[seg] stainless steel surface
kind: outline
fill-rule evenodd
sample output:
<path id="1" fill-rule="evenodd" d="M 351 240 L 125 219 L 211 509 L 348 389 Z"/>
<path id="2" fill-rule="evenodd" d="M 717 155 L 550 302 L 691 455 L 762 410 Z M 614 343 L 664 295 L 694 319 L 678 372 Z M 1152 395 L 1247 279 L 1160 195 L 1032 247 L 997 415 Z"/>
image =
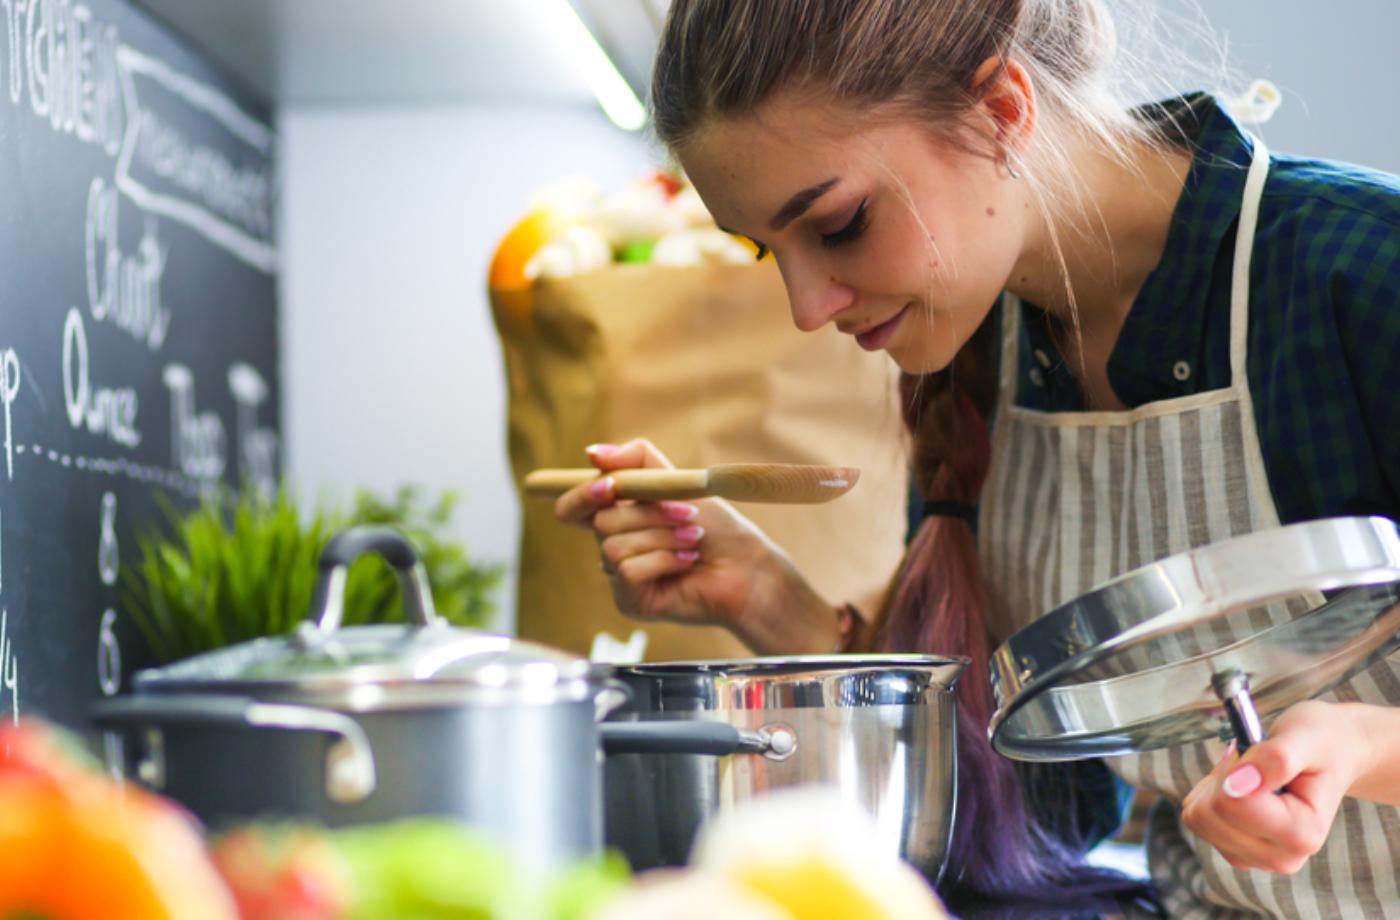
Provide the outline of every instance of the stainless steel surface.
<path id="1" fill-rule="evenodd" d="M 1232 734 L 1227 712 L 1213 689 L 1218 674 L 1234 669 L 1247 676 L 1253 704 L 1263 718 L 1329 688 L 1400 646 L 1400 532 L 1392 521 L 1380 518 L 1339 518 L 1262 531 L 1176 555 L 1122 576 L 1047 614 L 1012 637 L 992 657 L 992 681 L 999 707 L 992 720 L 993 741 L 1000 753 L 1022 760 L 1060 760 L 1138 752 Z M 1342 588 L 1353 589 L 1276 624 L 1261 626 L 1255 618 L 1259 605 Z"/>
<path id="2" fill-rule="evenodd" d="M 765 726 L 755 731 L 744 731 L 725 723 L 698 722 L 690 724 L 666 722 L 617 722 L 599 725 L 600 740 L 605 754 L 656 753 L 706 754 L 723 756 L 740 753 L 757 754 L 776 760 L 784 759 L 796 749 L 796 739 L 787 726 Z"/>
<path id="3" fill-rule="evenodd" d="M 430 625 L 355 627 L 315 633 L 309 643 L 295 637 L 259 640 L 138 675 L 135 694 L 103 702 L 97 719 L 124 726 L 129 771 L 173 797 L 214 828 L 261 817 L 296 817 L 335 826 L 382 822 L 415 815 L 451 816 L 494 836 L 526 864 L 552 868 L 596 852 L 602 844 L 602 793 L 594 699 L 610 688 L 606 670 L 557 651 L 441 624 L 425 605 L 417 618 Z M 331 562 L 310 622 L 319 622 L 328 604 L 339 604 L 343 567 Z M 403 574 L 417 567 L 411 546 L 400 539 L 386 559 Z M 410 592 L 421 588 L 410 575 L 402 582 Z"/>
<path id="4" fill-rule="evenodd" d="M 101 726 L 137 725 L 217 725 L 332 734 L 335 739 L 325 758 L 325 783 L 328 797 L 336 802 L 354 804 L 367 798 L 375 789 L 376 779 L 373 751 L 359 723 L 344 714 L 310 707 L 280 703 L 263 703 L 247 698 L 189 694 L 117 698 L 100 701 L 93 710 L 94 721 Z M 161 791 L 166 787 L 165 744 L 158 728 L 150 728 L 144 738 L 147 754 L 135 772 L 149 785 Z"/>
<path id="5" fill-rule="evenodd" d="M 370 552 L 378 552 L 390 563 L 400 583 L 400 593 L 406 622 L 411 626 L 428 627 L 442 624 L 436 613 L 425 566 L 412 553 L 404 556 L 399 533 L 388 528 L 378 527 L 358 527 L 338 534 L 327 545 L 319 561 L 320 573 L 312 603 L 312 613 L 298 634 L 305 641 L 312 642 L 336 632 L 342 625 L 344 610 L 344 596 L 350 567 L 358 557 Z"/>
<path id="6" fill-rule="evenodd" d="M 137 690 L 151 692 L 202 692 L 211 688 L 263 698 L 286 698 L 360 712 L 437 705 L 459 705 L 468 698 L 482 706 L 591 700 L 608 673 L 607 669 L 561 651 L 507 637 L 442 625 L 427 627 L 380 625 L 344 628 L 309 643 L 294 636 L 265 638 L 196 656 L 162 668 L 139 672 L 133 680 Z"/>
<path id="7" fill-rule="evenodd" d="M 619 848 L 637 869 L 684 863 L 699 825 L 714 814 L 776 789 L 811 783 L 833 785 L 874 815 L 885 845 L 935 879 L 941 870 L 952 827 L 956 773 L 953 685 L 966 663 L 961 660 L 916 656 L 825 656 L 641 665 L 618 668 L 615 675 L 632 689 L 633 700 L 614 717 L 645 722 L 720 722 L 769 735 L 769 754 L 739 754 L 723 757 L 652 753 L 610 755 L 605 762 L 606 842 Z M 791 750 L 779 750 L 790 738 Z"/>
<path id="8" fill-rule="evenodd" d="M 1236 669 L 1230 669 L 1215 675 L 1212 681 L 1212 688 L 1222 703 L 1236 743 L 1236 752 L 1242 755 L 1252 746 L 1263 740 L 1264 734 L 1260 717 L 1250 694 L 1248 676 Z"/>
<path id="9" fill-rule="evenodd" d="M 379 823 L 422 814 L 454 817 L 492 836 L 532 867 L 560 867 L 597 852 L 602 844 L 602 789 L 591 701 L 543 706 L 440 708 L 354 715 L 372 750 L 379 780 L 373 793 L 355 802 L 337 801 L 326 772 L 336 764 L 335 738 L 311 733 L 155 721 L 164 764 L 163 790 L 215 830 L 255 818 L 295 817 L 338 827 Z M 142 732 L 130 735 L 127 746 L 137 765 L 149 758 Z"/>

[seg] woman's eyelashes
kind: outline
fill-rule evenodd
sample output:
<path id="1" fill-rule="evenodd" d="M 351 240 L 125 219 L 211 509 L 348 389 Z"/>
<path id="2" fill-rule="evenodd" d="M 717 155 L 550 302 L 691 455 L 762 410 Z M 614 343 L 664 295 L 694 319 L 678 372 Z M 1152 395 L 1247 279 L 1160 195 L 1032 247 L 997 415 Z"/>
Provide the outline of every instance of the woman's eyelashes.
<path id="1" fill-rule="evenodd" d="M 867 227 L 868 209 L 868 198 L 860 202 L 852 216 L 843 227 L 831 233 L 820 234 L 820 242 L 823 247 L 835 247 L 857 240 Z M 767 245 L 749 238 L 749 242 L 756 248 L 756 261 L 762 261 L 771 251 Z"/>
<path id="2" fill-rule="evenodd" d="M 821 244 L 826 247 L 834 247 L 854 241 L 866 230 L 868 198 L 860 202 L 850 220 L 839 230 L 821 236 Z"/>

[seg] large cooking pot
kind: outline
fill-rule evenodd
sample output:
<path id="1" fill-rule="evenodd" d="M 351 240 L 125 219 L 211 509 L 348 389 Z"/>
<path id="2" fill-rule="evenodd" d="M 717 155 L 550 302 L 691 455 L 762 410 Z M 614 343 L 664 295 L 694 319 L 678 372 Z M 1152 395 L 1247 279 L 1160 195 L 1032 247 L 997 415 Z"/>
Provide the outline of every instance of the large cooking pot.
<path id="1" fill-rule="evenodd" d="M 715 813 L 780 788 L 816 782 L 833 786 L 874 815 L 884 845 L 936 882 L 943 865 L 953 825 L 956 781 L 954 685 L 967 660 L 911 655 L 832 656 L 650 664 L 621 667 L 613 675 L 630 690 L 630 701 L 611 717 L 659 732 L 685 724 L 727 726 L 769 738 L 769 750 L 719 758 L 653 750 L 610 754 L 605 765 L 606 838 L 639 869 L 684 863 L 699 825 Z"/>
<path id="2" fill-rule="evenodd" d="M 392 529 L 358 528 L 338 535 L 325 550 L 312 615 L 290 636 L 256 640 L 136 674 L 133 695 L 103 701 L 93 713 L 97 724 L 126 733 L 127 773 L 181 802 L 211 827 L 266 816 L 302 816 L 332 826 L 372 823 L 418 815 L 452 816 L 491 833 L 529 863 L 551 867 L 597 851 L 602 844 L 600 743 L 628 750 L 666 748 L 713 756 L 781 747 L 788 740 L 717 724 L 637 732 L 636 725 L 598 726 L 598 715 L 625 695 L 609 677 L 610 669 L 546 647 L 445 624 L 434 612 L 426 575 L 411 544 Z M 408 624 L 340 628 L 347 569 L 356 556 L 373 551 L 383 556 L 400 576 Z"/>

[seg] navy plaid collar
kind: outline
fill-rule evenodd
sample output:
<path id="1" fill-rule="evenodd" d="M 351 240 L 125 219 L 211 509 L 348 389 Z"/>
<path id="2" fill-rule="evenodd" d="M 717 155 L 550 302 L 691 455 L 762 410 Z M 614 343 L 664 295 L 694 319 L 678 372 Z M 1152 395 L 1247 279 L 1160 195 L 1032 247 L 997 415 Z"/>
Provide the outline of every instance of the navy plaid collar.
<path id="1" fill-rule="evenodd" d="M 1228 316 L 1211 317 L 1210 287 L 1221 270 L 1228 275 L 1233 259 L 1234 232 L 1253 149 L 1252 141 L 1215 98 L 1202 92 L 1143 106 L 1136 114 L 1150 120 L 1170 119 L 1169 135 L 1178 134 L 1194 148 L 1193 159 L 1173 215 L 1161 261 L 1146 279 L 1126 319 L 1108 364 L 1109 379 L 1118 397 L 1129 407 L 1198 391 L 1200 385 L 1194 370 L 1208 367 L 1207 340 L 1210 331 L 1228 325 Z M 1042 363 L 1052 403 L 1082 405 L 1077 384 L 1055 347 L 1044 312 L 1028 304 L 1022 321 L 1033 350 L 1055 357 Z M 1192 371 L 1183 378 L 1178 369 L 1182 362 Z"/>
<path id="2" fill-rule="evenodd" d="M 1233 261 L 1235 233 L 1253 145 L 1249 137 L 1211 95 L 1198 94 L 1148 108 L 1149 118 L 1156 112 L 1173 115 L 1184 131 L 1195 131 L 1195 151 L 1182 194 L 1175 209 L 1161 261 L 1147 278 L 1132 307 L 1109 362 L 1109 374 L 1118 397 L 1130 406 L 1196 390 L 1196 382 L 1178 377 L 1174 370 L 1182 360 L 1190 367 L 1204 369 L 1208 360 L 1205 350 L 1207 331 L 1217 325 L 1208 314 L 1210 285 L 1218 270 L 1228 273 Z"/>

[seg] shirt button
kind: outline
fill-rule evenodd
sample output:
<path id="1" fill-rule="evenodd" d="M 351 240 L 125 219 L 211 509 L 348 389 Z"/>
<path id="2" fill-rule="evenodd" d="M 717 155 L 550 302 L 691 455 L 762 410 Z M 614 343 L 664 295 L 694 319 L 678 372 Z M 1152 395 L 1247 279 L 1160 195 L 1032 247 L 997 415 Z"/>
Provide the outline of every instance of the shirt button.
<path id="1" fill-rule="evenodd" d="M 1034 386 L 1039 387 L 1044 386 L 1045 380 L 1040 368 L 1036 368 L 1032 367 L 1029 372 L 1029 376 L 1030 380 Z"/>
<path id="2" fill-rule="evenodd" d="M 1052 363 L 1050 357 L 1041 349 L 1035 349 L 1033 354 L 1035 359 L 1043 369 L 1049 369 Z"/>
<path id="3" fill-rule="evenodd" d="M 1190 378 L 1192 371 L 1191 367 L 1187 361 L 1177 361 L 1173 367 L 1173 375 L 1178 382 L 1185 382 Z"/>

